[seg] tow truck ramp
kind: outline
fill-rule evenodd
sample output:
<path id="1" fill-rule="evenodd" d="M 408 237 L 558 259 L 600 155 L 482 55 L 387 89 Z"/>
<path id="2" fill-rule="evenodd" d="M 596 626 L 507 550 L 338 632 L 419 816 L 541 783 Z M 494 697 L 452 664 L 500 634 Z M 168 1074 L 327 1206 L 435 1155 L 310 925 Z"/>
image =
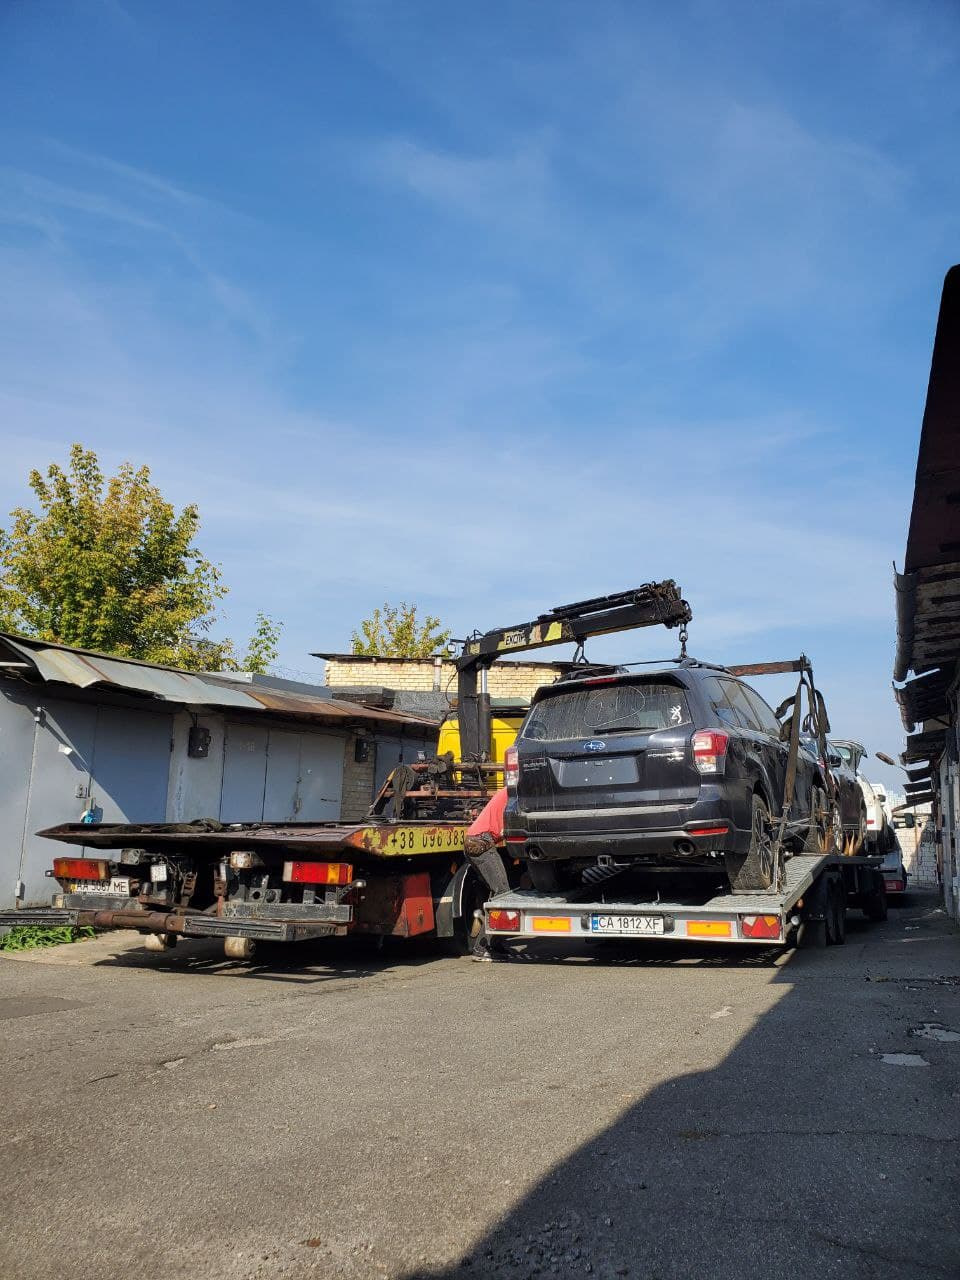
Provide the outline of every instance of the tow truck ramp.
<path id="1" fill-rule="evenodd" d="M 613 890 L 597 895 L 597 886 L 585 886 L 563 893 L 549 894 L 531 890 L 513 891 L 488 900 L 484 913 L 488 935 L 504 938 L 648 938 L 666 941 L 704 941 L 750 945 L 784 943 L 802 923 L 822 923 L 827 916 L 830 887 L 843 896 L 843 906 L 873 903 L 878 890 L 879 862 L 877 858 L 818 855 L 795 855 L 787 860 L 782 890 L 748 894 L 689 895 L 672 899 L 619 896 Z"/>

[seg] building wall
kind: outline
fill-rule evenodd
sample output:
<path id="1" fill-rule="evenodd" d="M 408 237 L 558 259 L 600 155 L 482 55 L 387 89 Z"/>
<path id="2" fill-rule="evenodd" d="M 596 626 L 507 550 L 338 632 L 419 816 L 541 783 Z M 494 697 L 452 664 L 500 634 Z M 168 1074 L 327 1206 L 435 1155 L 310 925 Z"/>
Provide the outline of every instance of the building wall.
<path id="1" fill-rule="evenodd" d="M 401 662 L 387 661 L 380 663 L 373 659 L 351 661 L 347 659 L 326 659 L 325 682 L 328 687 L 375 685 L 401 690 L 430 690 L 438 688 L 452 698 L 456 695 L 457 675 L 455 664 L 445 661 L 437 665 L 432 658 Z M 557 672 L 546 666 L 504 661 L 493 665 L 488 672 L 488 688 L 491 698 L 514 697 L 528 702 L 536 689 L 555 680 Z"/>
<path id="2" fill-rule="evenodd" d="M 143 709 L 98 702 L 90 698 L 51 697 L 45 688 L 26 687 L 16 682 L 0 682 L 0 821 L 5 838 L 0 846 L 0 906 L 48 904 L 52 887 L 45 874 L 57 846 L 36 834 L 40 829 L 80 820 L 89 809 L 98 821 L 162 821 L 165 815 L 172 718 L 171 711 L 153 706 Z"/>
<path id="3" fill-rule="evenodd" d="M 937 888 L 939 884 L 937 861 L 937 840 L 935 824 L 928 805 L 916 811 L 917 825 L 913 828 L 898 828 L 896 832 L 901 849 L 905 868 L 908 872 L 910 888 Z"/>

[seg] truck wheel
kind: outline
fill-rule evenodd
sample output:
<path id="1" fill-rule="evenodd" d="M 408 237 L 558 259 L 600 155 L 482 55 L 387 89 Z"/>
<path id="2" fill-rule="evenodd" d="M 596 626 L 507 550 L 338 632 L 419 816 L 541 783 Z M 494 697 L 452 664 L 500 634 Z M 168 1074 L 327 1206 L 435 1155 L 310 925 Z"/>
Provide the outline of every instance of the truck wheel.
<path id="1" fill-rule="evenodd" d="M 462 914 L 453 920 L 453 936 L 445 940 L 447 952 L 461 956 L 471 954 L 483 927 L 481 919 L 477 917 L 477 910 L 482 911 L 489 889 L 472 867 L 467 871 L 462 888 Z"/>
<path id="2" fill-rule="evenodd" d="M 876 876 L 874 887 L 869 894 L 865 895 L 862 901 L 862 909 L 865 917 L 869 920 L 875 922 L 882 922 L 888 918 L 888 904 L 885 885 L 881 876 Z"/>
<path id="3" fill-rule="evenodd" d="M 225 937 L 224 942 L 224 953 L 226 958 L 238 960 L 250 960 L 254 957 L 256 950 L 256 943 L 253 939 L 238 937 Z"/>
<path id="4" fill-rule="evenodd" d="M 163 952 L 176 946 L 177 938 L 176 934 L 164 932 L 165 933 L 154 933 L 146 934 L 143 940 L 143 945 L 146 950 L 156 952 Z"/>
<path id="5" fill-rule="evenodd" d="M 751 831 L 750 847 L 746 854 L 727 852 L 724 857 L 725 868 L 731 889 L 735 893 L 757 892 L 779 888 L 782 880 L 783 870 L 783 856 L 781 850 L 774 851 L 774 839 L 769 809 L 762 796 L 754 793 L 752 800 Z"/>
<path id="6" fill-rule="evenodd" d="M 806 920 L 800 926 L 798 936 L 798 947 L 805 949 L 824 949 L 827 945 L 827 929 L 825 920 Z"/>
<path id="7" fill-rule="evenodd" d="M 845 941 L 846 908 L 844 894 L 841 888 L 832 883 L 828 892 L 826 917 L 827 945 L 842 945 Z"/>

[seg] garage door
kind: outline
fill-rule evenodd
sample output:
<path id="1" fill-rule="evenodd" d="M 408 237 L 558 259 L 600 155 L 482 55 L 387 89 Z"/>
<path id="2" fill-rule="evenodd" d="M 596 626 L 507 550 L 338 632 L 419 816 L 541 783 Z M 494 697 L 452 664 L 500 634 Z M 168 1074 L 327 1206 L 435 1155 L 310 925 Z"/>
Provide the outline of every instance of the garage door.
<path id="1" fill-rule="evenodd" d="M 340 817 L 344 753 L 344 740 L 333 735 L 302 733 L 237 724 L 228 726 L 226 733 L 220 819 L 226 822 L 257 821 L 333 821 Z"/>

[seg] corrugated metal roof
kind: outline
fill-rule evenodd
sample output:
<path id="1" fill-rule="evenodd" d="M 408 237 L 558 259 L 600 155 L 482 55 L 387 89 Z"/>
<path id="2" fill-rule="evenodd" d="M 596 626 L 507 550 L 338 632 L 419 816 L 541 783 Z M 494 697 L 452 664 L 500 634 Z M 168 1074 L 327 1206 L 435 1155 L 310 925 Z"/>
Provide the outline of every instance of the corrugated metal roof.
<path id="1" fill-rule="evenodd" d="M 271 688 L 263 683 L 241 685 L 227 677 L 185 671 L 134 660 L 124 659 L 0 632 L 0 643 L 29 666 L 23 674 L 28 678 L 86 689 L 102 686 L 190 707 L 228 708 L 271 713 L 312 720 L 319 723 L 383 725 L 394 728 L 434 728 L 436 721 L 404 713 L 372 708 L 323 696 Z"/>

